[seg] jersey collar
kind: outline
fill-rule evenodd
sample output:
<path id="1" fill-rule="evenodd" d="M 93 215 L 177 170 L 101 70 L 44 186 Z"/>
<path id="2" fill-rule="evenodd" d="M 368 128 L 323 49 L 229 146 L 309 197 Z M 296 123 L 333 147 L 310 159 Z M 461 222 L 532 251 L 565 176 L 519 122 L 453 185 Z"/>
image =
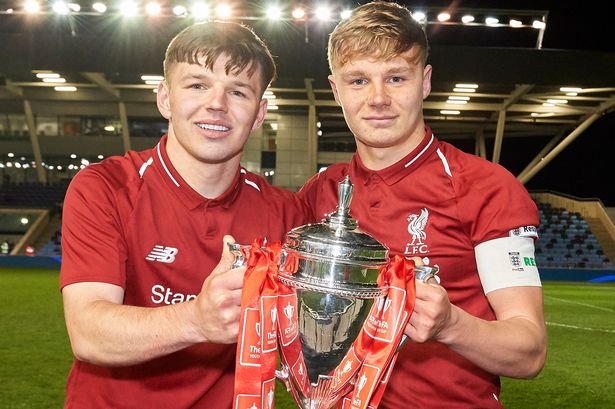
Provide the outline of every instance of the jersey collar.
<path id="1" fill-rule="evenodd" d="M 227 209 L 234 200 L 239 192 L 243 175 L 240 171 L 239 166 L 230 187 L 221 195 L 213 199 L 209 199 L 204 197 L 192 188 L 177 171 L 171 162 L 166 151 L 166 146 L 168 135 L 164 135 L 154 149 L 154 163 L 160 174 L 164 182 L 174 194 L 178 195 L 180 201 L 186 205 L 190 210 L 200 207 L 208 207 L 220 205 Z"/>
<path id="2" fill-rule="evenodd" d="M 354 154 L 350 165 L 351 176 L 354 175 L 366 185 L 375 179 L 383 180 L 389 186 L 396 183 L 419 167 L 438 147 L 438 142 L 430 129 L 427 125 L 425 128 L 425 136 L 419 145 L 403 158 L 394 164 L 386 168 L 376 171 L 367 168 L 363 163 L 357 153 Z"/>

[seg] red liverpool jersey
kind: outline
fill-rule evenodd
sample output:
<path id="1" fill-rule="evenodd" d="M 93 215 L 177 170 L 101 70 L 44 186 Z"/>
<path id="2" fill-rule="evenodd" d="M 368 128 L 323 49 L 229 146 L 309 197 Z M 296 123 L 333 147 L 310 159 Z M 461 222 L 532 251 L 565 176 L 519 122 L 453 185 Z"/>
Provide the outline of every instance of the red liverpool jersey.
<path id="1" fill-rule="evenodd" d="M 304 222 L 304 213 L 291 193 L 270 185 L 261 177 L 239 169 L 231 186 L 225 193 L 214 199 L 206 199 L 193 190 L 174 169 L 165 152 L 166 136 L 155 148 L 141 152 L 130 152 L 122 157 L 113 157 L 87 167 L 76 176 L 69 187 L 64 204 L 62 237 L 63 253 L 60 281 L 61 287 L 78 282 L 106 282 L 125 288 L 124 304 L 154 308 L 195 298 L 204 280 L 218 263 L 222 249 L 222 236 L 229 233 L 240 243 L 250 244 L 258 236 L 281 241 L 289 229 Z M 223 408 L 232 406 L 235 345 L 197 344 L 172 354 L 139 365 L 109 368 L 89 364 L 75 360 L 68 379 L 66 408 Z"/>
<path id="2" fill-rule="evenodd" d="M 441 284 L 446 288 L 451 302 L 473 315 L 488 320 L 494 320 L 495 316 L 483 291 L 477 269 L 474 248 L 477 244 L 493 239 L 508 236 L 510 230 L 518 227 L 538 224 L 537 208 L 525 189 L 510 173 L 500 166 L 463 152 L 446 143 L 439 142 L 427 128 L 425 138 L 417 148 L 397 163 L 387 168 L 377 171 L 367 170 L 356 153 L 350 164 L 334 164 L 311 179 L 300 192 L 315 213 L 311 217 L 319 219 L 336 208 L 338 183 L 347 173 L 355 187 L 350 212 L 358 221 L 361 228 L 389 247 L 390 253 L 423 258 L 426 263 L 440 267 Z M 499 408 L 499 378 L 483 370 L 439 342 L 428 342 L 423 344 L 409 343 L 402 350 L 382 402 L 382 407 L 399 408 Z"/>

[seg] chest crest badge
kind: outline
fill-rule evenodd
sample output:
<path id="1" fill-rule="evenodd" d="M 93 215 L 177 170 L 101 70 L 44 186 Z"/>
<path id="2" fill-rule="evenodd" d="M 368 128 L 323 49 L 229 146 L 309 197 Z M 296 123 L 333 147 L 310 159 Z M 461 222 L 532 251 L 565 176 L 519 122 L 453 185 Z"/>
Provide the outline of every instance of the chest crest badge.
<path id="1" fill-rule="evenodd" d="M 428 221 L 429 213 L 427 209 L 423 208 L 419 214 L 413 213 L 408 216 L 407 219 L 408 224 L 407 229 L 411 237 L 410 241 L 406 245 L 404 254 L 407 256 L 413 256 L 423 254 L 427 254 L 429 251 L 427 244 L 425 244 L 426 237 L 425 228 Z"/>

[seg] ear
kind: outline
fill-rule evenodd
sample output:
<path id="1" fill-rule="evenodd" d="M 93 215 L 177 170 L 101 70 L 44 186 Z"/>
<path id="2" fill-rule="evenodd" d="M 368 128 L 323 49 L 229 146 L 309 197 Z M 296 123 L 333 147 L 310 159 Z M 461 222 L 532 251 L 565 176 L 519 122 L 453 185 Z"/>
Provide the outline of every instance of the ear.
<path id="1" fill-rule="evenodd" d="M 423 99 L 425 99 L 429 96 L 431 89 L 431 84 L 432 66 L 428 64 L 428 65 L 425 66 L 423 74 L 423 82 L 422 86 L 423 90 Z"/>
<path id="2" fill-rule="evenodd" d="M 268 100 L 264 98 L 260 101 L 256 117 L 254 123 L 252 127 L 252 131 L 260 127 L 264 121 L 266 116 Z"/>
<path id="3" fill-rule="evenodd" d="M 158 86 L 157 99 L 157 105 L 160 113 L 165 119 L 170 120 L 171 118 L 171 110 L 169 92 L 169 88 L 166 80 L 161 82 Z"/>
<path id="4" fill-rule="evenodd" d="M 334 80 L 334 76 L 332 74 L 328 76 L 328 80 L 331 87 L 336 101 L 340 106 L 342 105 L 340 101 L 338 90 Z"/>

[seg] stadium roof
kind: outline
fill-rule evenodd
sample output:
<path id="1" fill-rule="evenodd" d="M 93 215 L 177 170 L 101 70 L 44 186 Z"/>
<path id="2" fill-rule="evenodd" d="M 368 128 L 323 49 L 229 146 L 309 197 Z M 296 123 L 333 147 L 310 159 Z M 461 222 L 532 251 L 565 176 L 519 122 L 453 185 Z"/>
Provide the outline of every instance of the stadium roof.
<path id="1" fill-rule="evenodd" d="M 430 7 L 408 5 L 412 11 L 426 10 L 429 16 L 426 25 L 431 44 L 429 61 L 434 67 L 431 95 L 425 103 L 425 117 L 440 138 L 468 138 L 477 141 L 477 153 L 498 161 L 502 138 L 537 136 L 552 138 L 533 162 L 553 151 L 566 136 L 579 134 L 592 122 L 615 108 L 615 50 L 610 43 L 598 41 L 603 35 L 600 23 L 586 21 L 591 12 L 567 9 L 555 2 L 456 1 L 450 2 L 429 2 Z M 155 102 L 153 86 L 144 84 L 142 74 L 162 74 L 162 61 L 165 48 L 172 36 L 194 21 L 188 17 L 180 18 L 170 13 L 172 3 L 161 3 L 168 6 L 166 15 L 154 18 L 143 15 L 127 19 L 116 14 L 102 15 L 86 12 L 60 16 L 50 11 L 29 16 L 15 10 L 7 12 L 15 1 L 3 0 L 0 4 L 0 98 L 0 112 L 14 109 L 20 100 L 43 101 Z M 278 112 L 306 112 L 308 106 L 314 105 L 324 139 L 352 144 L 352 137 L 334 100 L 327 82 L 326 43 L 328 35 L 339 18 L 323 22 L 310 18 L 298 22 L 289 17 L 275 22 L 256 16 L 262 9 L 252 9 L 243 2 L 234 2 L 243 7 L 239 19 L 254 28 L 270 46 L 278 62 L 279 78 L 272 86 Z M 63 85 L 77 87 L 77 92 L 55 92 L 53 83 L 44 83 L 35 75 L 42 71 L 54 71 L 67 80 Z M 464 24 L 459 22 L 460 16 L 473 13 L 483 23 L 485 16 L 496 15 L 501 21 L 494 27 L 482 23 Z M 458 83 L 470 83 L 479 86 L 467 92 L 453 92 Z M 485 152 L 482 137 L 495 139 L 493 154 Z M 447 8 L 452 16 L 449 21 L 437 22 L 437 14 Z M 532 28 L 532 21 L 537 19 L 546 23 L 544 29 Z M 510 27 L 508 21 L 513 18 L 522 22 L 522 27 Z M 579 88 L 573 96 L 561 87 Z M 302 2 L 309 8 L 317 2 Z M 281 2 L 290 8 L 294 2 Z M 585 17 L 583 21 L 572 20 L 579 16 Z"/>

